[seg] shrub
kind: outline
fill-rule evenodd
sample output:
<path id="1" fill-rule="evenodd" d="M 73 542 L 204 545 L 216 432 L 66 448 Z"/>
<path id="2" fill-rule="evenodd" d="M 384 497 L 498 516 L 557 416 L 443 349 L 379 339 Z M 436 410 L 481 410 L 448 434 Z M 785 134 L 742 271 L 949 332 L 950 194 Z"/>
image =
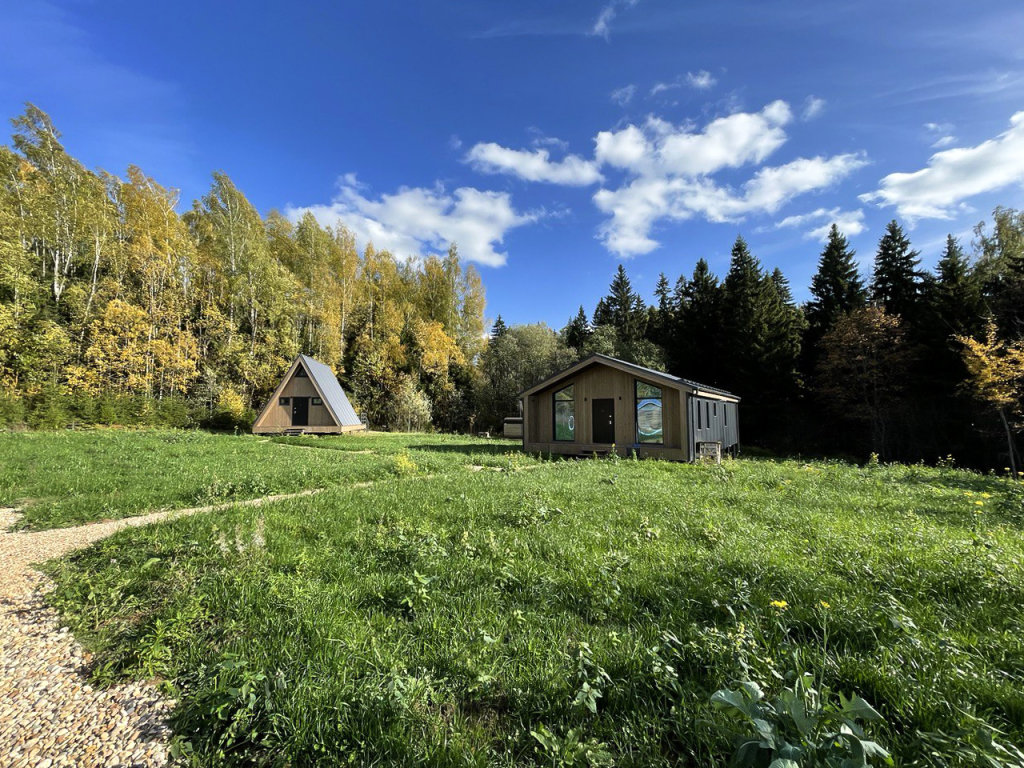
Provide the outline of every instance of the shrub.
<path id="1" fill-rule="evenodd" d="M 26 421 L 27 412 L 25 403 L 23 399 L 11 394 L 0 394 L 0 427 L 12 427 L 24 425 Z"/>

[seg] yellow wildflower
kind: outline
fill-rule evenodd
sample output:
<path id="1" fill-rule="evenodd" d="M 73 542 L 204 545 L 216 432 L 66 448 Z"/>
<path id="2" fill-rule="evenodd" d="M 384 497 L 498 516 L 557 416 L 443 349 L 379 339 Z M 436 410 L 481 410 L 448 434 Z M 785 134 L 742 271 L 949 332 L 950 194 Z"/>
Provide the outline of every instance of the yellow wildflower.
<path id="1" fill-rule="evenodd" d="M 819 601 L 821 606 L 826 609 L 828 609 L 831 607 L 829 603 L 825 601 Z"/>
<path id="2" fill-rule="evenodd" d="M 788 603 L 783 600 L 774 600 L 770 602 L 771 606 L 780 610 L 786 610 L 788 607 Z"/>
<path id="3" fill-rule="evenodd" d="M 988 499 L 986 498 L 991 498 L 992 494 L 987 492 L 983 492 L 981 495 L 983 498 Z"/>
<path id="4" fill-rule="evenodd" d="M 984 501 L 976 501 L 973 503 L 977 506 L 982 506 L 984 505 Z"/>

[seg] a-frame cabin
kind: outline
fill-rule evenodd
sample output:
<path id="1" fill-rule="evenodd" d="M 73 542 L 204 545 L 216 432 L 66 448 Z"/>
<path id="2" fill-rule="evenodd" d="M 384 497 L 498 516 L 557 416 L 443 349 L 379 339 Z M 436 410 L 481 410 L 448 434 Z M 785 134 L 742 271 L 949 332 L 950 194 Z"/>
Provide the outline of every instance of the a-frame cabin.
<path id="1" fill-rule="evenodd" d="M 365 426 L 355 412 L 336 377 L 328 366 L 305 355 L 300 354 L 289 367 L 281 381 L 253 424 L 252 429 L 254 434 L 304 433 L 320 434 L 335 434 L 363 430 Z"/>

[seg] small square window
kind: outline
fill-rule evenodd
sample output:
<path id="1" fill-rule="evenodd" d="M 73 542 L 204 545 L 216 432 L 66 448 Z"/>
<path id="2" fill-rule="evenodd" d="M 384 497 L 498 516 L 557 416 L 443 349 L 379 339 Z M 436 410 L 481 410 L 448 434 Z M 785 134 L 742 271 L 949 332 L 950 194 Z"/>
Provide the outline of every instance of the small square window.
<path id="1" fill-rule="evenodd" d="M 312 405 L 316 405 L 318 406 L 323 405 L 323 400 L 319 397 L 312 397 L 311 401 Z"/>
<path id="2" fill-rule="evenodd" d="M 280 397 L 279 400 L 279 405 L 284 406 L 290 405 L 290 397 Z"/>

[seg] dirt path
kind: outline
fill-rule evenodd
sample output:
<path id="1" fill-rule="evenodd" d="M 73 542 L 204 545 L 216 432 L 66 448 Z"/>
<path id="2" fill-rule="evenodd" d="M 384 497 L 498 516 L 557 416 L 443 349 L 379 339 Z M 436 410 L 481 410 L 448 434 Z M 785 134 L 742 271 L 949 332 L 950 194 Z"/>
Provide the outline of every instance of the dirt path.
<path id="1" fill-rule="evenodd" d="M 43 598 L 53 583 L 30 566 L 84 547 L 123 529 L 193 514 L 230 508 L 254 506 L 319 493 L 319 489 L 249 500 L 168 511 L 69 528 L 24 532 L 6 531 L 18 518 L 17 510 L 0 508 L 0 765 L 11 768 L 51 768 L 57 766 L 164 766 L 167 761 L 167 743 L 170 733 L 165 721 L 172 706 L 152 684 L 134 682 L 97 690 L 89 685 L 85 673 L 89 657 Z"/>

